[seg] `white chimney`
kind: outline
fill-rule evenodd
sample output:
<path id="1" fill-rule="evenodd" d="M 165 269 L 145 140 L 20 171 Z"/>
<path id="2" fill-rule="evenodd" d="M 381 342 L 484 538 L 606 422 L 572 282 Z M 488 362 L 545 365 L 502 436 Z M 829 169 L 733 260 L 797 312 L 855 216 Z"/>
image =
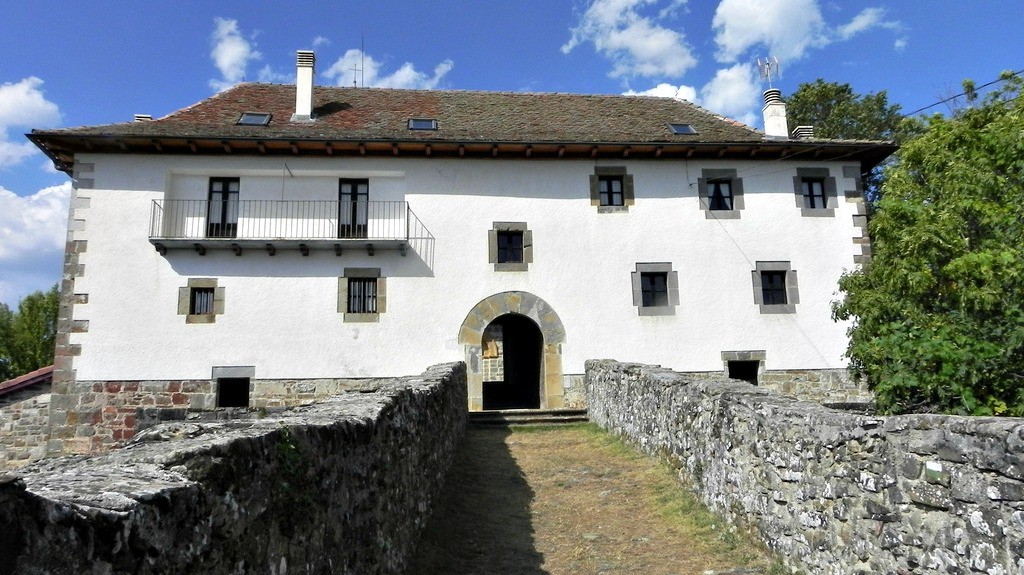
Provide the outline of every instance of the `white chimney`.
<path id="1" fill-rule="evenodd" d="M 770 137 L 789 138 L 789 133 L 788 124 L 786 116 L 786 106 L 782 99 L 780 90 L 775 88 L 770 88 L 763 93 L 765 104 L 763 108 L 764 126 L 764 131 L 766 136 Z"/>
<path id="2" fill-rule="evenodd" d="M 297 52 L 296 109 L 290 121 L 308 122 L 313 121 L 313 87 L 315 72 L 315 55 L 313 51 L 301 50 Z"/>
<path id="3" fill-rule="evenodd" d="M 152 121 L 152 115 L 148 114 L 134 114 L 133 119 L 135 122 Z"/>

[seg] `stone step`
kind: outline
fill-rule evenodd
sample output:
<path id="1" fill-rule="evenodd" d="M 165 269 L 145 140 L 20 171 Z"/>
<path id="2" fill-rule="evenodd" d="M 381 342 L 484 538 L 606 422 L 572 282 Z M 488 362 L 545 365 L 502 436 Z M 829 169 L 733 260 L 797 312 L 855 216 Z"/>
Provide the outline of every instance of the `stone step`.
<path id="1" fill-rule="evenodd" d="M 508 410 L 492 410 L 473 412 L 469 412 L 469 424 L 475 426 L 539 425 L 551 425 L 577 423 L 589 421 L 586 410 L 582 409 L 556 409 L 552 410 L 526 409 L 510 409 Z"/>

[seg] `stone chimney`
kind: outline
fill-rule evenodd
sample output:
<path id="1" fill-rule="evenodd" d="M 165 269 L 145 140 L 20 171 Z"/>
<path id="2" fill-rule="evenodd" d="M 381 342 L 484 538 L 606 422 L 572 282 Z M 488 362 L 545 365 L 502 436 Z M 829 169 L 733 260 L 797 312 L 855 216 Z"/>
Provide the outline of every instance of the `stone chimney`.
<path id="1" fill-rule="evenodd" d="M 297 52 L 296 106 L 291 121 L 308 122 L 315 120 L 312 113 L 313 105 L 313 88 L 315 72 L 315 55 L 313 51 L 301 50 Z"/>
<path id="2" fill-rule="evenodd" d="M 788 124 L 786 116 L 786 106 L 782 99 L 780 90 L 775 88 L 770 88 L 763 93 L 765 104 L 763 108 L 764 126 L 765 135 L 769 137 L 784 138 L 789 138 L 789 133 Z"/>

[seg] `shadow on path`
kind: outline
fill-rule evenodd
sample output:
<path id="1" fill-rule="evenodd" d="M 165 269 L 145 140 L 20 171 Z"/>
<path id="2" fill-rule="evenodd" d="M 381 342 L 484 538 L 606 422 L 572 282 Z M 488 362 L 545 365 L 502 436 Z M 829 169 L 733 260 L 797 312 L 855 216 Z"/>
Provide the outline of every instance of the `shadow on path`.
<path id="1" fill-rule="evenodd" d="M 410 565 L 407 575 L 461 574 L 500 575 L 505 574 L 548 575 L 542 568 L 543 557 L 536 548 L 535 533 L 531 518 L 531 503 L 535 495 L 505 441 L 510 434 L 509 429 L 478 429 L 470 428 L 456 456 L 445 486 Z"/>

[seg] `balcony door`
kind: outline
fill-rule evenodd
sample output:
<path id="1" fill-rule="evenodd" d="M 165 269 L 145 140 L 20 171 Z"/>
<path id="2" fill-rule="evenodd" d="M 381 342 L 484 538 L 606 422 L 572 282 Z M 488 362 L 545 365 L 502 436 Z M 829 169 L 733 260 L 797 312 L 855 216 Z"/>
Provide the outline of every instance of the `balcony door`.
<path id="1" fill-rule="evenodd" d="M 368 204 L 368 180 L 342 179 L 339 184 L 339 223 L 338 238 L 367 238 Z"/>
<path id="2" fill-rule="evenodd" d="M 239 182 L 239 178 L 210 178 L 209 185 L 209 197 L 207 219 L 207 237 L 216 238 L 235 238 L 237 234 Z"/>

